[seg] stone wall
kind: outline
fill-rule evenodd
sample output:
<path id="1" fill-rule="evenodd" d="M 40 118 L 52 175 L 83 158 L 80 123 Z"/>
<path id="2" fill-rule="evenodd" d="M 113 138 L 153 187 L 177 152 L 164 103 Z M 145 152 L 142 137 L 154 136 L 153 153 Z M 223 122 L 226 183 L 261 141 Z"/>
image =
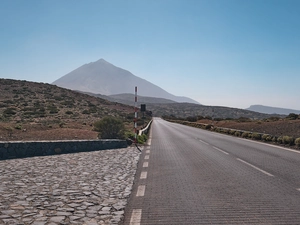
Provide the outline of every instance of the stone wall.
<path id="1" fill-rule="evenodd" d="M 126 148 L 127 144 L 126 140 L 107 139 L 105 140 L 90 140 L 58 141 L 43 141 L 21 142 L 22 141 L 14 142 L 0 142 L 0 160 L 29 157 L 50 155 L 71 153 L 93 151 L 109 149 Z"/>

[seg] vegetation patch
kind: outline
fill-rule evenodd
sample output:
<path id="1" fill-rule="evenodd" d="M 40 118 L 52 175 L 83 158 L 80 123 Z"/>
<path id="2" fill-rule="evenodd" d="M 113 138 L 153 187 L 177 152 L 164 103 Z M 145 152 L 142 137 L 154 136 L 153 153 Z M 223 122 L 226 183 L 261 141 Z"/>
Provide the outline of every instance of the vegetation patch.
<path id="1" fill-rule="evenodd" d="M 274 142 L 272 143 L 277 144 L 299 148 L 300 146 L 300 128 L 299 130 L 300 122 L 300 115 L 295 114 L 291 113 L 285 118 L 275 117 L 273 116 L 269 118 L 258 120 L 252 120 L 248 118 L 241 117 L 237 119 L 230 118 L 214 120 L 209 120 L 209 117 L 205 116 L 198 116 L 185 118 L 177 118 L 173 115 L 171 120 L 167 118 L 167 120 L 199 128 L 204 129 L 210 130 L 216 132 L 235 136 L 245 138 L 249 138 L 255 140 L 269 142 Z M 194 119 L 197 118 L 197 121 Z M 268 132 L 267 134 L 266 129 Z"/>

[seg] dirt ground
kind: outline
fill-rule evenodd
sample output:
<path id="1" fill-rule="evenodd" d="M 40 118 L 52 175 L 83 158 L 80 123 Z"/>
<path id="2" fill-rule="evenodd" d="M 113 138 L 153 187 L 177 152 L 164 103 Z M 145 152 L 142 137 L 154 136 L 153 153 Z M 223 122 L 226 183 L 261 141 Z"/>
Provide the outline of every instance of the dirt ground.
<path id="1" fill-rule="evenodd" d="M 241 122 L 229 120 L 221 121 L 201 120 L 197 122 L 208 124 L 212 124 L 219 127 L 229 128 L 241 130 L 254 132 L 270 134 L 274 136 L 290 136 L 296 138 L 300 137 L 300 120 L 289 120 L 282 119 L 282 120 L 266 122 L 268 121 L 261 121 Z"/>
<path id="2" fill-rule="evenodd" d="M 92 127 L 88 125 L 85 126 L 81 124 L 72 124 L 72 126 L 68 125 L 67 127 L 60 127 L 58 126 L 54 127 L 44 126 L 40 124 L 31 124 L 23 125 L 21 129 L 17 129 L 10 124 L 4 123 L 0 123 L 0 141 L 29 141 L 52 140 L 74 140 L 78 139 L 83 140 L 88 140 L 97 139 L 98 132 L 92 130 Z"/>

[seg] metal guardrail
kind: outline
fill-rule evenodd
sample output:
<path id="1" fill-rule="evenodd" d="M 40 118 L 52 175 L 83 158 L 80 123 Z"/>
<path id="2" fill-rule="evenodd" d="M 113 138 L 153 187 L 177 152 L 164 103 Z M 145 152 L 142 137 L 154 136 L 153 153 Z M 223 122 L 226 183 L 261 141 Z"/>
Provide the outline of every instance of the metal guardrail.
<path id="1" fill-rule="evenodd" d="M 153 120 L 151 120 L 147 125 L 146 127 L 140 130 L 139 131 L 138 135 L 141 135 L 145 133 L 149 128 Z"/>

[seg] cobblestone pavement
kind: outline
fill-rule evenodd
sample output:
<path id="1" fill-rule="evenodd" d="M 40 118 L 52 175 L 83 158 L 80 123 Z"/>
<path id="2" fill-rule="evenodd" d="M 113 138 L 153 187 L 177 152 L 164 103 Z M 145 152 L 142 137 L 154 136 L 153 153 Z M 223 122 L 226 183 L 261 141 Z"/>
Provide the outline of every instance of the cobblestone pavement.
<path id="1" fill-rule="evenodd" d="M 110 224 L 118 224 L 122 219 L 124 215 L 124 209 L 131 191 L 139 157 L 139 151 L 135 148 L 108 150 L 61 155 L 18 159 L 0 161 L 0 224 L 39 225 L 74 224 L 87 225 Z"/>

